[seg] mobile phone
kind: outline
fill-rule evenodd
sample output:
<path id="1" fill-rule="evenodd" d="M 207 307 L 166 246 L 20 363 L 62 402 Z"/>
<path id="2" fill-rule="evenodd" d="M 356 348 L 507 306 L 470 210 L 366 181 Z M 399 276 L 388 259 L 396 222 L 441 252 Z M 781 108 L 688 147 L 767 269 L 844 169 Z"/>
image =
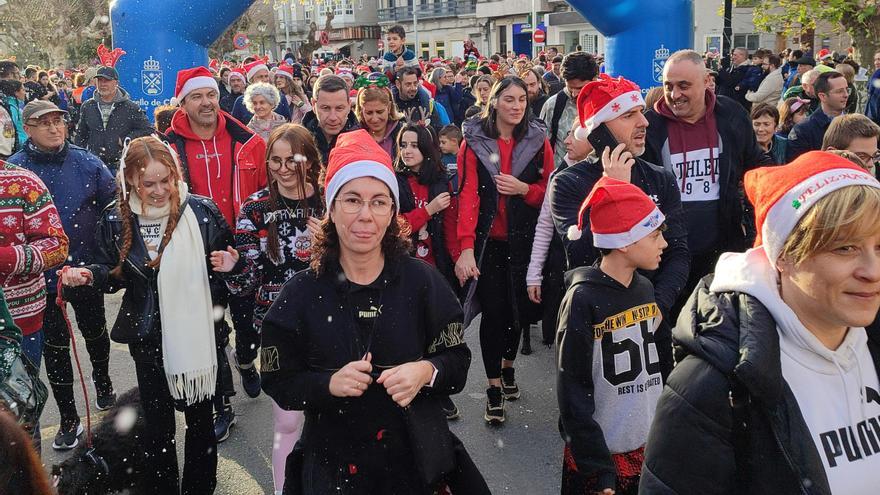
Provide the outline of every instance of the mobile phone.
<path id="1" fill-rule="evenodd" d="M 619 144 L 611 132 L 606 125 L 602 123 L 591 131 L 587 139 L 594 149 L 597 155 L 601 157 L 606 147 L 608 147 L 612 152 Z"/>

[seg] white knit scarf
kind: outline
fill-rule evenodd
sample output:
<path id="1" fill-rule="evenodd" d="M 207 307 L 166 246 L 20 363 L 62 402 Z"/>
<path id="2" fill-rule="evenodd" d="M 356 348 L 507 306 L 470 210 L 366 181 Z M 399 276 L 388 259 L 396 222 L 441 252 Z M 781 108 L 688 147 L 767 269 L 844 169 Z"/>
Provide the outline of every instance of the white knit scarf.
<path id="1" fill-rule="evenodd" d="M 175 400 L 185 400 L 188 405 L 213 397 L 216 383 L 217 362 L 213 315 L 213 305 L 210 290 L 204 244 L 194 212 L 187 206 L 188 188 L 184 181 L 179 181 L 180 204 L 183 212 L 162 254 L 158 278 L 158 287 L 164 368 L 170 393 Z M 170 215 L 170 205 L 159 209 L 143 204 L 136 194 L 129 194 L 129 204 L 133 212 L 143 218 L 154 220 Z"/>

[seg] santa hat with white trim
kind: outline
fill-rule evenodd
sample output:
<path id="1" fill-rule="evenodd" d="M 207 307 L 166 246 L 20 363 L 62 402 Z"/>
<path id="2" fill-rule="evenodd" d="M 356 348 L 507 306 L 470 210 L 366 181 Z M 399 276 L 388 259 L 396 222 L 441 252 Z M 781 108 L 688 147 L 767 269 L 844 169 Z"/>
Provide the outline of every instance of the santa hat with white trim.
<path id="1" fill-rule="evenodd" d="M 744 182 L 745 190 L 750 201 L 754 206 L 757 235 L 754 247 L 763 247 L 772 266 L 776 267 L 776 262 L 789 236 L 800 220 L 820 199 L 835 191 L 845 187 L 861 185 L 880 189 L 880 183 L 871 174 L 838 155 L 820 151 L 812 151 L 802 155 L 788 165 L 754 169 L 745 174 Z"/>
<path id="2" fill-rule="evenodd" d="M 599 79 L 588 83 L 580 90 L 577 100 L 578 115 L 581 127 L 575 131 L 574 138 L 583 141 L 587 140 L 587 136 L 602 123 L 613 120 L 636 107 L 645 105 L 639 86 L 623 77 L 613 78 L 605 74 L 600 74 Z"/>
<path id="3" fill-rule="evenodd" d="M 171 102 L 172 105 L 177 105 L 191 92 L 198 89 L 209 88 L 219 92 L 218 84 L 209 70 L 204 67 L 200 66 L 195 68 L 184 69 L 178 72 L 175 89 L 175 94 Z"/>
<path id="4" fill-rule="evenodd" d="M 245 70 L 248 82 L 252 82 L 254 76 L 259 72 L 263 70 L 268 72 L 269 70 L 268 66 L 261 60 L 257 60 L 250 63 L 243 65 L 243 69 Z"/>
<path id="5" fill-rule="evenodd" d="M 348 181 L 363 177 L 372 177 L 385 183 L 390 190 L 396 210 L 400 205 L 398 184 L 390 156 L 379 146 L 366 130 L 361 129 L 344 133 L 339 135 L 335 145 L 329 155 L 325 179 L 325 195 L 328 212 L 337 194 Z"/>
<path id="6" fill-rule="evenodd" d="M 242 80 L 247 85 L 247 80 L 245 71 L 241 68 L 235 68 L 231 69 L 227 76 L 227 80 L 230 81 L 234 78 L 238 78 Z"/>
<path id="7" fill-rule="evenodd" d="M 628 246 L 640 240 L 659 228 L 665 220 L 665 216 L 659 210 L 651 199 L 640 189 L 632 184 L 608 177 L 602 177 L 595 185 L 578 212 L 578 224 L 569 228 L 567 236 L 570 240 L 580 239 L 587 210 L 589 209 L 589 222 L 595 248 L 616 249 Z"/>

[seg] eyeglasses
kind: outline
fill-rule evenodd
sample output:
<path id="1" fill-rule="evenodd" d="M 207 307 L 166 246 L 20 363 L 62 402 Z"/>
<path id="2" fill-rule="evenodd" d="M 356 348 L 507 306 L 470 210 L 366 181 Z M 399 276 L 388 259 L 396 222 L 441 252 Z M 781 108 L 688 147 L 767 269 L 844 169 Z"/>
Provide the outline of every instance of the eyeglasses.
<path id="1" fill-rule="evenodd" d="M 56 128 L 62 128 L 66 127 L 67 123 L 64 119 L 58 118 L 59 119 L 46 120 L 42 120 L 32 121 L 26 124 L 30 127 L 35 127 L 41 130 L 48 130 L 53 127 Z"/>
<path id="2" fill-rule="evenodd" d="M 388 197 L 378 197 L 373 199 L 368 202 L 355 196 L 349 196 L 342 198 L 338 198 L 333 201 L 340 202 L 342 211 L 347 214 L 356 214 L 361 212 L 365 203 L 367 203 L 371 212 L 376 215 L 381 216 L 385 216 L 391 213 L 393 205 L 393 201 Z"/>
<path id="3" fill-rule="evenodd" d="M 864 152 L 856 152 L 854 153 L 861 161 L 866 167 L 870 166 L 879 161 L 880 161 L 880 150 L 877 150 L 872 156 Z"/>
<path id="4" fill-rule="evenodd" d="M 307 162 L 302 156 L 294 155 L 283 160 L 274 158 L 267 160 L 268 168 L 273 171 L 277 171 L 281 170 L 282 166 L 291 171 L 295 171 L 298 167 L 307 163 Z"/>
<path id="5" fill-rule="evenodd" d="M 852 94 L 852 88 L 848 87 L 844 88 L 840 88 L 833 90 L 829 91 L 829 94 L 832 94 L 841 95 L 845 93 L 848 96 Z"/>

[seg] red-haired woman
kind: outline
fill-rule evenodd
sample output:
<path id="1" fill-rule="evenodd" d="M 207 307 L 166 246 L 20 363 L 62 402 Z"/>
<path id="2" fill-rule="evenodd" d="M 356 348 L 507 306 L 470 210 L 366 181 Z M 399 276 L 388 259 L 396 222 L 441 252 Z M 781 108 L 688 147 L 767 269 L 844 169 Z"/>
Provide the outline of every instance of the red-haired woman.
<path id="1" fill-rule="evenodd" d="M 183 410 L 186 420 L 186 451 L 182 481 L 183 493 L 211 493 L 216 485 L 217 450 L 214 432 L 212 399 L 217 384 L 218 350 L 225 346 L 225 327 L 215 322 L 213 307 L 223 305 L 226 288 L 210 268 L 209 258 L 212 251 L 225 250 L 234 242 L 232 232 L 215 204 L 208 198 L 189 194 L 186 183 L 180 179 L 177 158 L 172 149 L 152 135 L 133 140 L 123 151 L 118 178 L 120 185 L 116 208 L 106 211 L 98 226 L 98 250 L 93 264 L 83 268 L 71 268 L 61 276 L 67 286 L 91 285 L 108 292 L 126 289 L 111 336 L 114 341 L 128 345 L 133 358 L 149 435 L 142 440 L 153 474 L 152 485 L 158 493 L 177 493 L 179 476 L 175 443 L 175 406 Z"/>

